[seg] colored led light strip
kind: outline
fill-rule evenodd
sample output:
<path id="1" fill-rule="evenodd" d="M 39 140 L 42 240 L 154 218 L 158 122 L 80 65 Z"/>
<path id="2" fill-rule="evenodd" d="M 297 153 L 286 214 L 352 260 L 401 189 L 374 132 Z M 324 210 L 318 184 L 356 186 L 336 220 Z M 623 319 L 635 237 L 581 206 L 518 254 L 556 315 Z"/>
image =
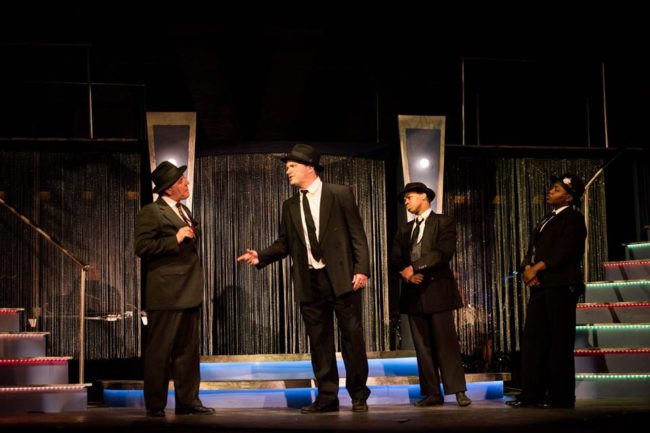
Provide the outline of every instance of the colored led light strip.
<path id="1" fill-rule="evenodd" d="M 22 387 L 6 387 L 0 388 L 0 393 L 4 394 L 15 393 L 22 393 L 56 391 L 80 391 L 85 390 L 86 385 L 53 385 L 51 386 L 44 386 Z"/>
<path id="2" fill-rule="evenodd" d="M 640 307 L 650 307 L 650 302 L 622 302 L 618 303 L 583 303 L 577 305 L 577 309 L 585 309 L 608 308 L 617 308 Z"/>
<path id="3" fill-rule="evenodd" d="M 646 265 L 650 264 L 650 260 L 635 260 L 633 261 L 629 261 L 611 262 L 607 262 L 602 265 L 605 267 L 618 267 L 637 266 Z"/>
<path id="4" fill-rule="evenodd" d="M 650 354 L 650 349 L 574 349 L 574 355 L 581 356 L 601 355 L 614 354 Z"/>
<path id="5" fill-rule="evenodd" d="M 0 314 L 15 314 L 19 313 L 19 310 L 11 309 L 0 309 Z"/>
<path id="6" fill-rule="evenodd" d="M 63 365 L 67 364 L 69 358 L 53 358 L 44 357 L 40 358 L 35 358 L 13 359 L 0 359 L 0 366 L 13 365 Z"/>
<path id="7" fill-rule="evenodd" d="M 576 374 L 576 380 L 618 380 L 622 379 L 627 380 L 635 380 L 639 379 L 646 380 L 650 380 L 650 374 L 592 374 L 594 375 L 586 374 Z"/>
<path id="8" fill-rule="evenodd" d="M 632 249 L 641 248 L 650 248 L 650 242 L 642 242 L 644 243 L 640 243 L 626 244 L 625 247 L 628 248 Z"/>
<path id="9" fill-rule="evenodd" d="M 633 281 L 626 281 L 604 282 L 600 282 L 588 283 L 585 285 L 589 288 L 603 288 L 607 287 L 607 288 L 623 286 L 649 285 L 650 285 L 650 280 L 637 280 Z"/>
<path id="10" fill-rule="evenodd" d="M 609 325 L 605 324 L 597 324 L 595 325 L 577 325 L 576 328 L 578 330 L 615 330 L 634 329 L 639 330 L 646 329 L 650 329 L 650 324 L 613 324 Z"/>

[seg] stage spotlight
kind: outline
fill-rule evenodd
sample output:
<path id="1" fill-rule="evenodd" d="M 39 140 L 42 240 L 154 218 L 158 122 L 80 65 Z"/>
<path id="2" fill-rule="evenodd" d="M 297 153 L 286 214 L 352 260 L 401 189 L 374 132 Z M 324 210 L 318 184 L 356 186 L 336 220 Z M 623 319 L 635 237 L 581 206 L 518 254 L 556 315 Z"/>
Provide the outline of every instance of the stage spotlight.
<path id="1" fill-rule="evenodd" d="M 420 168 L 425 169 L 429 167 L 430 166 L 430 162 L 427 158 L 423 158 L 419 160 L 419 164 Z"/>
<path id="2" fill-rule="evenodd" d="M 174 158 L 169 158 L 168 161 L 173 164 L 173 165 L 178 166 L 177 160 Z"/>

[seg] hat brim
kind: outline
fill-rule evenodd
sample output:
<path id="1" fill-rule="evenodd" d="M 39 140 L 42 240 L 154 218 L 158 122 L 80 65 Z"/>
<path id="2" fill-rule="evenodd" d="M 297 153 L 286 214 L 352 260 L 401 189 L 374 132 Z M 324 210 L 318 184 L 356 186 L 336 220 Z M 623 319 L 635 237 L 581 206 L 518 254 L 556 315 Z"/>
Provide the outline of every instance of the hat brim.
<path id="1" fill-rule="evenodd" d="M 418 188 L 414 188 L 412 189 L 404 190 L 400 192 L 397 198 L 398 203 L 403 203 L 404 197 L 407 194 L 411 192 L 419 193 L 423 193 L 427 195 L 429 202 L 431 202 L 435 199 L 435 195 L 434 191 L 428 188 L 424 189 Z"/>
<path id="2" fill-rule="evenodd" d="M 160 194 L 160 192 L 164 191 L 173 185 L 183 174 L 186 171 L 187 167 L 186 165 L 177 168 L 177 172 L 169 180 L 165 182 L 160 185 L 156 186 L 152 189 L 152 193 Z"/>
<path id="3" fill-rule="evenodd" d="M 291 161 L 297 162 L 304 165 L 314 166 L 313 167 L 318 171 L 323 171 L 325 167 L 319 164 L 315 164 L 307 160 L 294 156 L 288 155 L 278 158 L 284 163 Z"/>

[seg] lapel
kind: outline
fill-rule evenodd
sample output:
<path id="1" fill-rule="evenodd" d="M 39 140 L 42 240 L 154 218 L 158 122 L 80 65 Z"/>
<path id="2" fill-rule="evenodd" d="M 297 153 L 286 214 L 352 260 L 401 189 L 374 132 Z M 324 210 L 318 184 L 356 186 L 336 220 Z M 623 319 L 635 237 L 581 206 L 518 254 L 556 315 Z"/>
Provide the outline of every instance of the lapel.
<path id="1" fill-rule="evenodd" d="M 334 194 L 330 189 L 328 184 L 323 183 L 322 186 L 319 219 L 319 240 L 324 238 L 327 229 L 334 200 Z"/>
<path id="2" fill-rule="evenodd" d="M 306 244 L 302 222 L 300 204 L 300 192 L 299 192 L 289 199 L 291 202 L 289 206 L 290 215 L 301 242 L 306 246 Z"/>
<path id="3" fill-rule="evenodd" d="M 186 225 L 185 223 L 163 199 L 160 196 L 155 202 L 158 207 L 163 218 L 166 219 L 173 225 L 180 229 L 182 227 Z"/>
<path id="4" fill-rule="evenodd" d="M 432 211 L 429 215 L 425 222 L 424 232 L 422 237 L 421 246 L 421 251 L 432 251 L 432 244 L 437 237 L 439 222 L 436 214 Z"/>

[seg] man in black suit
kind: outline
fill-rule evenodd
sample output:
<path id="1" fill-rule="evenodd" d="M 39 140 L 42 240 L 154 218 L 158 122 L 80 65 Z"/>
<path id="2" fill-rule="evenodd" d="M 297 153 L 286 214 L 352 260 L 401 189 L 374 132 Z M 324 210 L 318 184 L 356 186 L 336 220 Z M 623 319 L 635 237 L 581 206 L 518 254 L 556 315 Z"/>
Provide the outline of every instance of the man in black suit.
<path id="1" fill-rule="evenodd" d="M 575 209 L 584 191 L 583 181 L 574 174 L 568 173 L 551 179 L 553 183 L 547 194 L 547 203 L 553 207 L 553 211 L 545 216 L 537 225 L 533 232 L 523 264 L 523 280 L 531 292 L 527 307 L 522 354 L 522 391 L 518 399 L 505 403 L 514 407 L 550 407 L 573 408 L 575 404 L 575 380 L 574 351 L 577 299 L 584 289 L 584 285 L 580 264 L 585 247 L 586 229 L 583 215 Z"/>
<path id="2" fill-rule="evenodd" d="M 282 160 L 285 164 L 289 183 L 300 191 L 283 203 L 279 236 L 271 246 L 259 252 L 249 249 L 237 259 L 262 268 L 290 254 L 292 262 L 292 278 L 295 292 L 310 341 L 312 366 L 318 385 L 318 397 L 311 405 L 302 408 L 302 414 L 339 411 L 338 393 L 339 379 L 335 354 L 333 314 L 336 314 L 342 338 L 342 354 L 346 370 L 346 387 L 352 399 L 352 411 L 365 413 L 370 392 L 367 386 L 368 366 L 362 323 L 362 298 L 360 290 L 366 286 L 370 271 L 368 246 L 360 215 L 351 188 L 322 182 L 318 174 L 323 168 L 319 163 L 320 155 L 312 146 L 298 143 Z"/>
<path id="3" fill-rule="evenodd" d="M 152 179 L 155 185 L 153 192 L 161 195 L 156 201 L 143 207 L 138 214 L 135 227 L 135 253 L 144 260 L 146 267 L 145 305 L 147 310 L 148 328 L 147 343 L 144 355 L 144 393 L 147 416 L 165 417 L 169 378 L 173 376 L 176 400 L 175 414 L 180 415 L 213 414 L 214 410 L 203 406 L 198 396 L 200 380 L 199 335 L 200 311 L 203 295 L 203 275 L 196 248 L 197 224 L 188 209 L 180 203 L 189 197 L 189 182 L 183 175 L 187 166 L 177 167 L 165 160 L 152 172 Z"/>
<path id="4" fill-rule="evenodd" d="M 408 183 L 399 195 L 399 200 L 404 203 L 408 212 L 417 216 L 414 220 L 402 226 L 397 232 L 392 250 L 391 267 L 401 275 L 402 283 L 400 298 L 400 311 L 408 316 L 417 356 L 421 394 L 425 396 L 414 405 L 420 407 L 439 405 L 445 403 L 440 388 L 441 377 L 445 394 L 455 394 L 459 406 L 467 406 L 472 403 L 465 393 L 466 385 L 459 344 L 453 317 L 453 310 L 462 307 L 462 301 L 449 263 L 456 249 L 456 223 L 453 217 L 434 213 L 430 206 L 436 194 L 422 182 Z"/>

